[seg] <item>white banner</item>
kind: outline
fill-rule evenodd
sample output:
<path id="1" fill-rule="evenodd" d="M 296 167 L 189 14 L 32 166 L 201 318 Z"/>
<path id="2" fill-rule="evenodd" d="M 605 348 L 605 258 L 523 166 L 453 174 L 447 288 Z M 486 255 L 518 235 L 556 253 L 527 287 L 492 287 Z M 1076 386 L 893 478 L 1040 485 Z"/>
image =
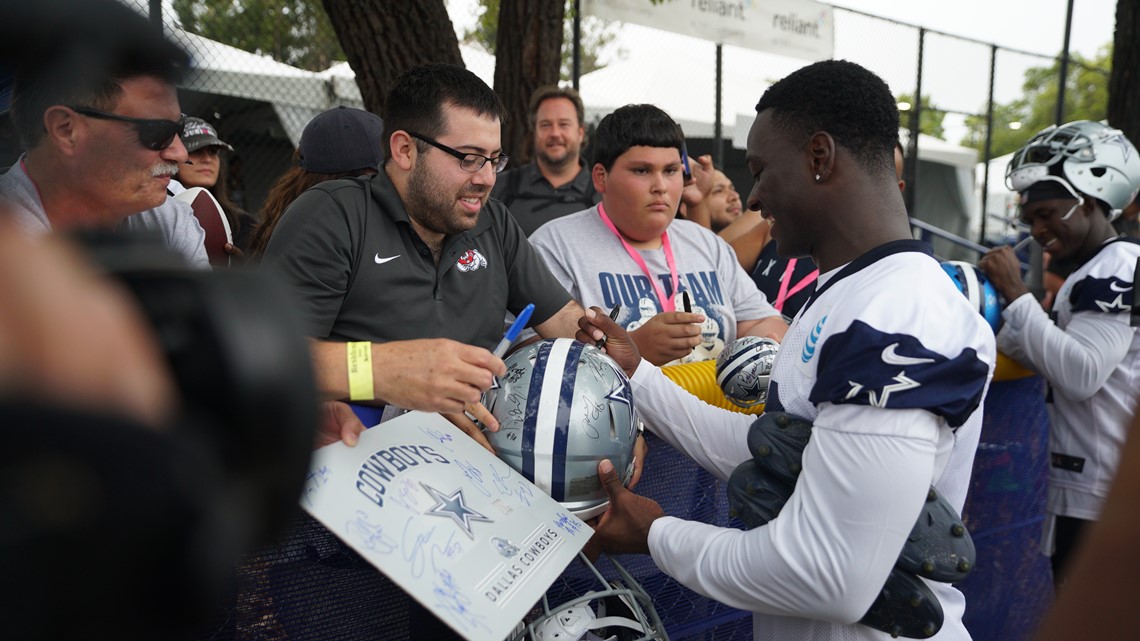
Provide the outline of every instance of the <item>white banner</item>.
<path id="1" fill-rule="evenodd" d="M 438 414 L 411 412 L 365 431 L 354 449 L 337 442 L 315 452 L 300 503 L 307 511 L 464 638 L 473 641 L 502 641 L 587 543 L 593 530 Z"/>
<path id="2" fill-rule="evenodd" d="M 834 48 L 834 21 L 832 6 L 806 0 L 740 0 L 736 2 L 717 0 L 666 0 L 655 5 L 649 0 L 582 0 L 582 12 L 604 19 L 633 23 L 715 42 L 813 61 L 833 58 Z"/>

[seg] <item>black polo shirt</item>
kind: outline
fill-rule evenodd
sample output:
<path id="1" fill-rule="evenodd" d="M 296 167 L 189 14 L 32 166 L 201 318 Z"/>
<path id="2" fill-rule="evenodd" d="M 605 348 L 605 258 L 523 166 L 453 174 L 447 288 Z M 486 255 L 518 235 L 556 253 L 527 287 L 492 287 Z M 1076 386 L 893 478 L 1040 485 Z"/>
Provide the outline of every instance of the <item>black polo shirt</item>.
<path id="1" fill-rule="evenodd" d="M 601 194 L 594 190 L 590 171 L 583 164 L 572 181 L 555 189 L 542 174 L 536 162 L 532 162 L 509 171 L 497 179 L 491 195 L 505 204 L 528 237 L 536 230 L 548 221 L 592 207 L 601 200 Z"/>
<path id="2" fill-rule="evenodd" d="M 572 297 L 551 273 L 502 204 L 492 199 L 483 209 L 473 230 L 444 238 L 440 261 L 437 266 L 427 245 L 415 234 L 395 187 L 383 171 L 377 176 L 324 182 L 308 190 L 285 211 L 266 248 L 264 261 L 284 276 L 303 308 L 308 335 L 328 339 L 381 341 L 443 337 L 491 349 L 502 339 L 506 311 L 517 314 L 529 303 L 536 304 L 530 325 L 542 323 L 559 311 Z"/>

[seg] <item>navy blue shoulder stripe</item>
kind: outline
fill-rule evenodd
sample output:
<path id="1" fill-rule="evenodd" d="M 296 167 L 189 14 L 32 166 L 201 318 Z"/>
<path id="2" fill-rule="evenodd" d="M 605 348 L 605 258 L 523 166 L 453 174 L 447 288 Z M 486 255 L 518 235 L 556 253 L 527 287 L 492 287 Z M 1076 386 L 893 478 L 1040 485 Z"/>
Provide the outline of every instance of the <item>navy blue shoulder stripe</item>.
<path id="1" fill-rule="evenodd" d="M 1070 303 L 1073 312 L 1088 311 L 1112 313 L 1131 311 L 1134 298 L 1133 283 L 1111 276 L 1107 278 L 1099 278 L 1087 277 L 1075 284 L 1070 294 Z"/>
<path id="2" fill-rule="evenodd" d="M 950 426 L 955 428 L 963 424 L 980 404 L 985 387 L 988 368 L 973 348 L 965 348 L 952 359 L 925 348 L 917 338 L 908 334 L 882 332 L 861 321 L 856 321 L 846 330 L 830 337 L 821 345 L 818 369 L 819 375 L 808 398 L 814 403 L 830 402 L 836 404 L 847 403 L 897 409 L 924 409 L 946 419 Z"/>

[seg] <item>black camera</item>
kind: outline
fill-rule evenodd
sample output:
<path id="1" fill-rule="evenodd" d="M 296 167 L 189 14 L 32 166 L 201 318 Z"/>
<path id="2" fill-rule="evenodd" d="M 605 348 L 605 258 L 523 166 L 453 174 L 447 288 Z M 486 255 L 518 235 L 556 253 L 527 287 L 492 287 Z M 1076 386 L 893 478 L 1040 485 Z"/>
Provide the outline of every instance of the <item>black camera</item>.
<path id="1" fill-rule="evenodd" d="M 295 515 L 314 440 L 318 402 L 308 343 L 286 290 L 269 272 L 238 268 L 214 272 L 189 270 L 178 256 L 149 239 L 115 233 L 78 238 L 93 261 L 130 291 L 148 320 L 168 360 L 181 397 L 176 421 L 163 431 L 53 406 L 8 407 L 4 415 L 6 443 L 0 456 L 0 514 L 0 548 L 6 581 L 21 581 L 5 600 L 6 628 L 14 638 L 169 638 L 188 633 L 212 617 L 233 593 L 234 568 L 242 555 L 273 541 Z"/>

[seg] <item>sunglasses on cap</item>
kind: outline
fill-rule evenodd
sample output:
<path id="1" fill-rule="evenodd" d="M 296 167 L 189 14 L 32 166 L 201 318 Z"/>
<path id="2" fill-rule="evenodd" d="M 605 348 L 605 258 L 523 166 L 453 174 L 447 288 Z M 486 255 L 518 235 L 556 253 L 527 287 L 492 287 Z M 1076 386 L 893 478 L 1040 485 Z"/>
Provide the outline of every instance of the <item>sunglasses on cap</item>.
<path id="1" fill-rule="evenodd" d="M 182 113 L 178 121 L 173 121 L 161 119 L 139 119 L 101 111 L 84 107 L 75 106 L 70 108 L 77 113 L 93 118 L 123 122 L 130 124 L 135 128 L 140 144 L 149 149 L 156 151 L 161 151 L 168 148 L 173 142 L 175 136 L 180 135 L 183 130 L 187 116 Z"/>

